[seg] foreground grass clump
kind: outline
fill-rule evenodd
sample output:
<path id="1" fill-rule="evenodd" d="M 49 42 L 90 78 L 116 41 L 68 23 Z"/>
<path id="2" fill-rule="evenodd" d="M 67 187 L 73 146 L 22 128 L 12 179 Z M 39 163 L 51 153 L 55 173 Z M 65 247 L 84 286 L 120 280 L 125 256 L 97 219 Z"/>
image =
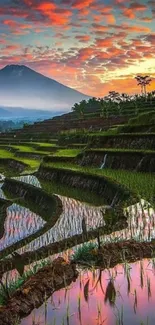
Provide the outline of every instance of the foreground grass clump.
<path id="1" fill-rule="evenodd" d="M 85 174 L 92 175 L 101 176 L 105 176 L 109 178 L 113 181 L 115 181 L 127 187 L 130 191 L 134 192 L 141 197 L 151 202 L 152 204 L 155 200 L 155 174 L 149 173 L 140 173 L 129 171 L 122 170 L 102 169 L 90 167 L 82 167 L 78 165 L 73 164 L 61 163 L 43 163 L 43 166 L 46 166 L 50 168 L 56 168 L 65 169 L 82 172 Z"/>
<path id="2" fill-rule="evenodd" d="M 88 262 L 92 261 L 96 261 L 97 257 L 98 256 L 94 253 L 96 253 L 97 245 L 94 243 L 88 242 L 90 243 L 85 243 L 81 246 L 77 248 L 77 249 L 72 256 L 72 260 L 76 262 L 80 261 L 84 261 Z"/>

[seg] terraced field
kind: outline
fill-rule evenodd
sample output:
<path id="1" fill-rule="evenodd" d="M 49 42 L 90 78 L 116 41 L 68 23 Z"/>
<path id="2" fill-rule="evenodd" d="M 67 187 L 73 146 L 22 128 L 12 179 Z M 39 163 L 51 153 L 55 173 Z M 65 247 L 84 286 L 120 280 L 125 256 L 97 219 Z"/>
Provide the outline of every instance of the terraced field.
<path id="1" fill-rule="evenodd" d="M 0 204 L 0 257 L 1 261 L 0 268 L 1 279 L 0 298 L 0 324 L 8 325 L 65 324 L 87 324 L 91 325 L 98 324 L 114 325 L 119 324 L 154 324 L 154 303 L 155 297 L 152 289 L 154 280 L 155 218 L 154 206 L 155 202 L 155 133 L 119 133 L 119 127 L 112 131 L 80 133 L 76 132 L 62 133 L 56 136 L 52 135 L 47 142 L 45 138 L 39 142 L 25 139 L 23 135 L 15 137 L 10 133 L 0 138 L 0 171 L 1 175 Z M 75 272 L 74 277 L 71 270 L 77 268 L 79 273 Z M 59 274 L 60 268 L 64 270 L 63 276 Z M 52 267 L 52 279 L 48 272 Z M 144 310 L 144 305 L 148 310 L 148 315 Z"/>

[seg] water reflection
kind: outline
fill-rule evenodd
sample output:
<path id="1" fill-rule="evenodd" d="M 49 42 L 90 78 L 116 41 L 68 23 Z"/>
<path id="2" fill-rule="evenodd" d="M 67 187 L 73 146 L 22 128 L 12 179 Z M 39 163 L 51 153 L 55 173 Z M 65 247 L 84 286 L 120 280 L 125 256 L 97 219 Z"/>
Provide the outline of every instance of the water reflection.
<path id="1" fill-rule="evenodd" d="M 20 253 L 24 253 L 26 251 L 35 250 L 40 247 L 45 246 L 53 242 L 61 240 L 83 232 L 82 229 L 82 221 L 85 220 L 87 231 L 100 227 L 105 225 L 104 216 L 105 207 L 94 207 L 87 204 L 67 197 L 59 196 L 62 202 L 63 206 L 63 212 L 58 220 L 52 229 L 51 229 L 43 235 L 33 241 L 29 244 L 19 250 Z"/>
<path id="2" fill-rule="evenodd" d="M 2 189 L 3 183 L 0 183 L 0 198 L 5 199 L 6 199 L 6 197 Z"/>
<path id="3" fill-rule="evenodd" d="M 38 178 L 33 175 L 22 175 L 24 176 L 13 177 L 13 179 L 24 182 L 37 187 L 41 188 L 40 182 L 39 182 Z"/>
<path id="4" fill-rule="evenodd" d="M 7 216 L 5 221 L 4 228 L 5 228 L 3 237 L 0 240 L 0 250 L 4 249 L 5 247 L 9 246 L 18 241 L 32 234 L 37 231 L 44 226 L 45 222 L 42 218 L 29 210 L 29 209 L 16 204 L 12 204 L 11 206 L 7 208 Z"/>
<path id="5" fill-rule="evenodd" d="M 121 240 L 126 240 L 133 239 L 139 241 L 150 241 L 155 238 L 155 211 L 153 207 L 152 207 L 150 203 L 144 200 L 141 200 L 140 202 L 125 209 L 125 213 L 128 219 L 128 226 L 127 228 L 120 231 L 115 232 L 110 235 L 102 237 L 103 241 L 104 242 L 111 242 Z"/>
<path id="6" fill-rule="evenodd" d="M 154 310 L 155 298 L 154 281 L 155 271 L 153 262 L 146 259 L 145 260 L 130 264 L 124 265 L 117 265 L 114 269 L 104 270 L 81 271 L 78 280 L 69 287 L 54 293 L 48 301 L 47 308 L 47 324 L 53 324 L 58 325 L 62 324 L 67 325 L 102 325 L 100 324 L 109 325 L 123 324 L 128 325 L 135 324 L 133 325 L 147 324 L 147 315 L 148 317 L 148 325 L 155 325 L 155 314 Z M 35 319 L 37 325 L 45 324 L 45 306 L 43 306 L 38 309 L 33 311 L 30 316 L 21 321 L 21 325 L 28 325 L 32 324 L 32 318 Z M 141 277 L 143 277 L 143 286 L 142 281 Z"/>
<path id="7" fill-rule="evenodd" d="M 9 246 L 18 241 L 30 235 L 37 231 L 44 226 L 45 222 L 40 216 L 32 212 L 27 208 L 21 206 L 17 204 L 14 203 L 6 209 L 6 218 L 4 224 L 4 234 L 2 238 L 0 240 L 0 250 L 4 249 L 5 247 Z M 0 196 L 1 198 L 6 199 L 6 197 L 2 189 L 2 184 L 0 184 Z"/>

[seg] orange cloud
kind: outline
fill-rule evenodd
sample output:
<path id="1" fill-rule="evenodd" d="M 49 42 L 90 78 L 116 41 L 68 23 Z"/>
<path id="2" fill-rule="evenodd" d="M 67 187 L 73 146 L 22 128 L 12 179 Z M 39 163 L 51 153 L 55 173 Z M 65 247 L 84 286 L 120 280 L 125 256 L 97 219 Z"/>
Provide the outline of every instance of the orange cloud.
<path id="1" fill-rule="evenodd" d="M 101 25 L 96 23 L 93 23 L 92 26 L 95 31 L 97 30 L 98 31 L 108 31 L 108 26 Z"/>
<path id="2" fill-rule="evenodd" d="M 69 23 L 69 17 L 72 16 L 72 12 L 69 10 L 63 9 L 56 6 L 56 4 L 49 2 L 43 2 L 41 3 L 35 7 L 35 9 L 40 11 L 43 15 L 49 19 L 51 24 L 54 25 L 61 25 Z"/>
<path id="3" fill-rule="evenodd" d="M 87 7 L 89 8 L 94 2 L 94 0 L 73 0 L 72 5 L 72 7 L 80 10 L 84 8 L 88 8 Z"/>
<path id="4" fill-rule="evenodd" d="M 135 17 L 135 13 L 132 9 L 128 8 L 125 8 L 123 11 L 123 15 L 130 19 L 134 19 Z"/>
<path id="5" fill-rule="evenodd" d="M 44 13 L 50 14 L 51 10 L 54 11 L 52 10 L 56 9 L 56 5 L 54 3 L 48 2 L 45 2 L 41 3 L 35 8 L 43 12 Z"/>
<path id="6" fill-rule="evenodd" d="M 113 41 L 112 37 L 106 37 L 108 38 L 100 39 L 96 39 L 96 46 L 99 47 L 106 47 L 107 48 L 112 46 L 113 45 Z"/>
<path id="7" fill-rule="evenodd" d="M 87 42 L 91 39 L 89 35 L 78 35 L 74 38 L 80 41 L 81 42 Z"/>
<path id="8" fill-rule="evenodd" d="M 107 23 L 111 24 L 115 23 L 116 20 L 114 15 L 112 14 L 107 14 L 106 17 Z"/>
<path id="9" fill-rule="evenodd" d="M 3 24 L 9 26 L 9 27 L 14 29 L 15 28 L 24 29 L 28 29 L 32 28 L 32 26 L 28 24 L 23 24 L 16 21 L 10 20 L 3 20 Z"/>

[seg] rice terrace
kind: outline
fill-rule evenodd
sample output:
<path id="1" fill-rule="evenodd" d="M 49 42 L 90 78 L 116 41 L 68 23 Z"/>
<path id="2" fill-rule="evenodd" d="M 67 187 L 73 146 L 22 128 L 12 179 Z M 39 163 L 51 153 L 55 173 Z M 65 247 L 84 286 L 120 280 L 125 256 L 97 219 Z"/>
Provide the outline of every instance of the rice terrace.
<path id="1" fill-rule="evenodd" d="M 0 40 L 0 231 L 0 325 L 155 325 L 155 139 L 155 77 L 154 16 L 155 10 L 153 1 L 91 0 L 21 0 L 2 0 L 0 11 L 0 30 L 2 36 Z"/>

